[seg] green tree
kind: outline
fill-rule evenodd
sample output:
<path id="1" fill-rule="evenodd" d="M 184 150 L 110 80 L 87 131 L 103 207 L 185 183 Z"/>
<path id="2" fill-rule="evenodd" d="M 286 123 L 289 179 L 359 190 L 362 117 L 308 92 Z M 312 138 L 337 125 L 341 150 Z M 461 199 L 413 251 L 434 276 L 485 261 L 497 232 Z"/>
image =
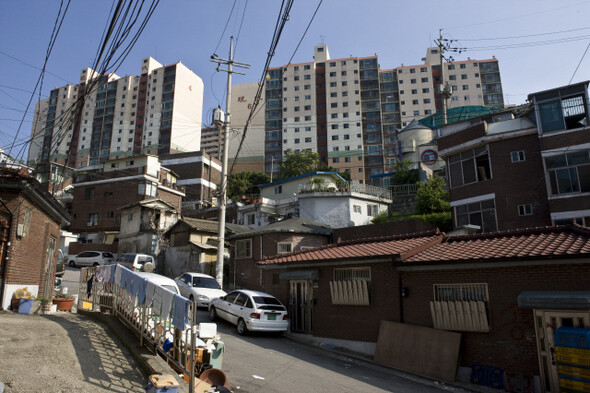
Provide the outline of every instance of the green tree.
<path id="1" fill-rule="evenodd" d="M 235 201 L 236 201 L 243 195 L 259 194 L 260 192 L 258 186 L 262 184 L 270 183 L 270 177 L 268 174 L 251 171 L 247 172 L 243 172 L 230 175 L 228 181 L 228 197 Z"/>
<path id="2" fill-rule="evenodd" d="M 243 172 L 239 173 L 230 175 L 228 179 L 227 195 L 231 200 L 236 201 L 243 195 L 247 194 L 252 185 L 249 172 Z"/>
<path id="3" fill-rule="evenodd" d="M 288 149 L 282 160 L 278 167 L 281 179 L 289 178 L 316 171 L 319 166 L 320 162 L 319 154 L 309 150 L 305 150 L 299 153 L 294 152 L 290 149 Z"/>
<path id="4" fill-rule="evenodd" d="M 412 162 L 407 159 L 403 159 L 403 160 L 395 162 L 393 169 L 394 173 L 392 177 L 393 184 L 399 185 L 404 184 L 416 184 L 419 180 L 419 172 L 412 168 Z"/>
<path id="5" fill-rule="evenodd" d="M 438 176 L 434 176 L 429 179 L 419 184 L 416 196 L 416 209 L 419 214 L 441 213 L 450 211 L 449 194 L 444 179 Z"/>

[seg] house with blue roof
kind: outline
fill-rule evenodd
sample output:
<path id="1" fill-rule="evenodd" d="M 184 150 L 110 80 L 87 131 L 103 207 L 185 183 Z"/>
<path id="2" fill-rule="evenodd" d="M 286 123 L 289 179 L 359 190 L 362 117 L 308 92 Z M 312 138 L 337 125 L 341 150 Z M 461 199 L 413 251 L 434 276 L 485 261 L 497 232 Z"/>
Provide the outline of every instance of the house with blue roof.
<path id="1" fill-rule="evenodd" d="M 389 190 L 353 181 L 349 183 L 337 173 L 317 171 L 298 176 L 260 185 L 261 199 L 256 203 L 238 207 L 238 223 L 256 228 L 276 222 L 286 218 L 297 217 L 317 222 L 333 228 L 338 228 L 369 224 L 377 214 L 387 210 L 392 201 L 391 194 Z"/>

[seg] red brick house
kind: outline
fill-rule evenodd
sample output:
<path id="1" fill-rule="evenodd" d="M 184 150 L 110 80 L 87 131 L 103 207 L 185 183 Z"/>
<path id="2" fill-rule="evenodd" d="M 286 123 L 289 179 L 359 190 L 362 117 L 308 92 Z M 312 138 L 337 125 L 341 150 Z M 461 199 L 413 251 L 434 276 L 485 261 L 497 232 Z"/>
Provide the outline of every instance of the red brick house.
<path id="1" fill-rule="evenodd" d="M 267 283 L 261 282 L 261 277 L 257 262 L 268 257 L 327 245 L 331 239 L 332 229 L 327 226 L 311 221 L 295 217 L 273 223 L 265 226 L 226 237 L 231 244 L 231 253 L 228 265 L 228 274 L 230 281 L 230 287 L 245 288 L 255 290 L 265 290 Z"/>
<path id="2" fill-rule="evenodd" d="M 377 343 L 380 321 L 385 320 L 424 327 L 461 332 L 460 366 L 469 368 L 477 364 L 497 368 L 509 375 L 522 375 L 527 389 L 532 389 L 533 375 L 541 383 L 544 392 L 558 392 L 559 388 L 557 369 L 551 357 L 555 329 L 562 326 L 590 328 L 590 229 L 576 225 L 563 226 L 452 237 L 433 232 L 411 236 L 401 235 L 383 238 L 349 241 L 271 258 L 259 262 L 264 289 L 291 306 L 292 331 L 308 333 L 316 336 Z"/>
<path id="3" fill-rule="evenodd" d="M 51 195 L 44 191 L 37 180 L 24 168 L 0 167 L 0 309 L 7 309 L 15 290 L 26 287 L 35 296 L 52 298 L 55 275 L 55 262 L 58 254 L 60 231 L 61 227 L 68 224 L 69 216 L 62 206 Z"/>

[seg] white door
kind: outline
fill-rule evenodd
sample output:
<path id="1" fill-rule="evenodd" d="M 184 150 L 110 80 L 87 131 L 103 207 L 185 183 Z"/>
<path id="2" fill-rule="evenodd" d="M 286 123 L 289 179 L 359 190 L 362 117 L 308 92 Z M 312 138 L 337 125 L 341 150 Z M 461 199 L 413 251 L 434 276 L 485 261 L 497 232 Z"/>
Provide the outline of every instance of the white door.
<path id="1" fill-rule="evenodd" d="M 556 329 L 563 326 L 585 328 L 590 327 L 590 312 L 586 311 L 560 311 L 534 310 L 535 322 L 535 328 L 537 340 L 537 348 L 543 392 L 548 393 L 559 393 L 560 391 L 556 360 L 555 348 L 555 339 L 554 335 Z"/>

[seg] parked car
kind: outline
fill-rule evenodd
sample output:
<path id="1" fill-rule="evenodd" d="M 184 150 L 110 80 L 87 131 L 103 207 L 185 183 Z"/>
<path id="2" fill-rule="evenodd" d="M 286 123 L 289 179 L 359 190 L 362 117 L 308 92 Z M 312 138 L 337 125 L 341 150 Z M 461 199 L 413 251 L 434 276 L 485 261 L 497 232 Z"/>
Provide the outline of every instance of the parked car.
<path id="1" fill-rule="evenodd" d="M 219 317 L 237 326 L 237 330 L 240 335 L 247 334 L 249 331 L 284 332 L 288 329 L 289 325 L 288 315 L 286 307 L 277 299 L 273 296 L 262 292 L 247 290 L 236 290 L 223 297 L 212 300 L 209 306 L 209 317 L 213 322 Z"/>
<path id="2" fill-rule="evenodd" d="M 55 276 L 57 277 L 61 277 L 65 274 L 66 266 L 66 258 L 63 252 L 60 248 L 58 251 L 58 255 L 56 261 L 56 265 Z"/>
<path id="3" fill-rule="evenodd" d="M 112 253 L 104 251 L 86 251 L 79 254 L 74 257 L 68 262 L 71 267 L 86 266 L 92 266 L 105 265 L 113 263 L 115 259 Z"/>
<path id="4" fill-rule="evenodd" d="M 131 270 L 136 271 L 140 271 L 153 272 L 156 266 L 156 262 L 153 256 L 145 254 L 135 253 L 124 253 L 117 258 L 116 263 L 120 264 L 125 267 Z"/>
<path id="5" fill-rule="evenodd" d="M 168 277 L 158 274 L 150 272 L 140 272 L 136 271 L 135 273 L 142 277 L 143 277 L 157 285 L 167 289 L 175 293 L 176 294 L 180 294 L 179 288 L 174 280 Z"/>
<path id="6" fill-rule="evenodd" d="M 197 303 L 197 307 L 207 307 L 212 300 L 226 295 L 227 293 L 223 291 L 215 279 L 211 276 L 202 273 L 186 272 L 175 279 L 183 296 Z"/>

